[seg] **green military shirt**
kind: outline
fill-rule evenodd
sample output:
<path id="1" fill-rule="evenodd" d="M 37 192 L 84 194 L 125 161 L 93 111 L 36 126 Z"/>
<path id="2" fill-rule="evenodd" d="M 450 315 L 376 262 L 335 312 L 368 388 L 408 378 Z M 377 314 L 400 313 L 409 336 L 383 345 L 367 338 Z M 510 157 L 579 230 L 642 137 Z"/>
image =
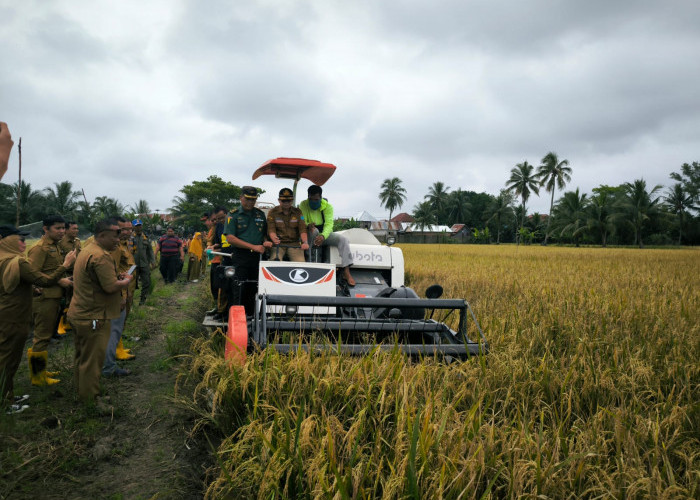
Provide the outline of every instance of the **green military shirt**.
<path id="1" fill-rule="evenodd" d="M 57 268 L 62 266 L 64 257 L 57 243 L 55 243 L 45 235 L 28 251 L 28 259 L 33 271 L 49 275 L 53 273 Z M 63 298 L 63 289 L 57 285 L 44 287 L 41 295 L 45 298 Z"/>
<path id="2" fill-rule="evenodd" d="M 254 208 L 249 212 L 244 211 L 242 207 L 236 211 L 229 214 L 224 230 L 224 234 L 228 235 L 232 235 L 248 243 L 255 245 L 261 245 L 267 235 L 267 223 L 264 212 L 259 209 Z"/>
<path id="3" fill-rule="evenodd" d="M 96 242 L 82 250 L 74 265 L 74 285 L 73 298 L 70 304 L 68 315 L 71 319 L 84 320 L 94 320 L 115 319 L 119 317 L 121 312 L 121 291 L 110 293 L 105 292 L 104 288 L 114 284 L 118 280 L 117 271 L 117 265 L 111 255 Z"/>
<path id="4" fill-rule="evenodd" d="M 290 207 L 289 213 L 285 215 L 281 206 L 276 206 L 268 212 L 267 219 L 268 231 L 274 231 L 277 235 L 283 245 L 298 245 L 300 241 L 300 235 L 306 231 L 306 224 L 301 210 L 295 207 Z"/>
<path id="5" fill-rule="evenodd" d="M 155 258 L 152 245 L 150 239 L 143 233 L 140 235 L 133 234 L 130 241 L 132 242 L 133 246 L 132 250 L 133 252 L 135 262 L 137 266 L 143 268 L 148 267 L 155 263 Z"/>

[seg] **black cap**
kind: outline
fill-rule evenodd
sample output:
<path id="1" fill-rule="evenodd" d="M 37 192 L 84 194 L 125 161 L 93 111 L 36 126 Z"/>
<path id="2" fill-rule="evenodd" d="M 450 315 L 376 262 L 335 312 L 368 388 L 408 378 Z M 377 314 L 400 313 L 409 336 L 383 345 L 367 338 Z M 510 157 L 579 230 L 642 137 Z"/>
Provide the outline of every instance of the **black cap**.
<path id="1" fill-rule="evenodd" d="M 293 191 L 288 188 L 284 188 L 279 191 L 279 199 L 282 200 L 293 200 Z"/>
<path id="2" fill-rule="evenodd" d="M 13 235 L 27 236 L 30 234 L 29 232 L 19 231 L 15 226 L 11 225 L 0 225 L 0 237 L 4 238 L 5 237 Z"/>
<path id="3" fill-rule="evenodd" d="M 250 186 L 243 186 L 241 192 L 242 192 L 242 196 L 249 199 L 257 199 L 258 197 L 258 192 L 257 188 Z"/>

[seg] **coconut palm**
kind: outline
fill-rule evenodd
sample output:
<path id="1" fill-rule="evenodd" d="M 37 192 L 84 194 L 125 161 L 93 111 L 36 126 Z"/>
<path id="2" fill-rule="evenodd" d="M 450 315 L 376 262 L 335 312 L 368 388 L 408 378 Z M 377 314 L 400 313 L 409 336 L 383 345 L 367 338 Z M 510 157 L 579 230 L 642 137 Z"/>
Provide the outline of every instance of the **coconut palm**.
<path id="1" fill-rule="evenodd" d="M 599 236 L 603 248 L 607 246 L 607 237 L 614 229 L 614 220 L 615 214 L 613 210 L 613 199 L 608 191 L 602 190 L 595 194 L 590 198 L 585 210 L 587 214 L 587 227 L 590 232 Z"/>
<path id="2" fill-rule="evenodd" d="M 59 183 L 54 183 L 54 188 L 50 187 L 44 188 L 46 205 L 47 212 L 60 214 L 67 218 L 74 219 L 78 206 L 78 200 L 81 195 L 81 191 L 74 191 L 71 181 L 64 181 Z"/>
<path id="3" fill-rule="evenodd" d="M 31 190 L 31 184 L 21 180 L 21 186 L 14 182 L 13 187 L 16 197 L 19 190 L 19 211 L 16 215 L 16 225 L 23 225 L 40 220 L 44 214 L 43 206 L 45 201 L 44 197 L 40 191 Z M 17 198 L 14 199 L 16 204 Z"/>
<path id="4" fill-rule="evenodd" d="M 150 208 L 148 203 L 146 200 L 140 199 L 137 203 L 131 206 L 130 209 L 135 215 L 140 216 L 146 215 L 150 213 Z"/>
<path id="5" fill-rule="evenodd" d="M 417 204 L 414 208 L 413 219 L 414 217 L 414 225 L 422 231 L 427 227 L 436 223 L 437 221 L 433 207 L 430 201 L 424 201 Z"/>
<path id="6" fill-rule="evenodd" d="M 540 182 L 540 186 L 544 186 L 547 192 L 551 192 L 550 210 L 543 245 L 547 245 L 554 204 L 554 197 L 555 189 L 562 190 L 571 179 L 570 175 L 572 170 L 569 166 L 568 160 L 560 160 L 555 152 L 550 152 L 542 158 L 542 159 L 536 175 Z"/>
<path id="7" fill-rule="evenodd" d="M 571 191 L 567 192 L 558 200 L 554 211 L 554 215 L 556 220 L 556 227 L 560 232 L 560 236 L 571 236 L 576 246 L 579 246 L 580 237 L 587 228 L 588 214 L 586 213 L 587 197 L 586 193 L 580 194 L 578 187 L 575 192 Z"/>
<path id="8" fill-rule="evenodd" d="M 471 205 L 468 200 L 469 194 L 466 192 L 459 189 L 449 194 L 446 209 L 448 214 L 448 218 L 447 220 L 449 224 L 466 223 L 470 217 Z"/>
<path id="9" fill-rule="evenodd" d="M 531 193 L 539 194 L 539 187 L 536 176 L 533 173 L 534 167 L 526 161 L 524 161 L 511 170 L 511 175 L 509 179 L 506 183 L 506 188 L 512 191 L 517 195 L 521 197 L 522 203 L 522 212 L 520 229 L 521 233 L 524 226 L 524 221 L 526 213 L 526 205 Z"/>
<path id="10" fill-rule="evenodd" d="M 635 244 L 639 244 L 639 248 L 643 248 L 642 232 L 646 223 L 653 217 L 660 213 L 659 206 L 660 197 L 654 195 L 663 187 L 659 185 L 654 186 L 651 191 L 647 191 L 646 181 L 639 179 L 631 183 L 626 183 L 623 185 L 625 196 L 623 200 L 621 200 L 620 207 L 623 212 L 623 216 L 634 230 Z"/>
<path id="11" fill-rule="evenodd" d="M 379 195 L 382 206 L 389 210 L 389 219 L 391 220 L 394 210 L 401 207 L 406 200 L 406 191 L 401 184 L 403 182 L 397 177 L 384 180 L 381 186 L 381 191 Z"/>
<path id="12" fill-rule="evenodd" d="M 488 223 L 494 221 L 497 228 L 497 244 L 500 244 L 500 236 L 502 220 L 512 213 L 512 205 L 514 198 L 512 193 L 506 189 L 502 189 L 499 194 L 491 203 L 488 208 L 489 213 L 491 214 L 487 222 Z"/>
<path id="13" fill-rule="evenodd" d="M 689 210 L 695 210 L 697 208 L 693 202 L 693 197 L 685 191 L 682 184 L 678 183 L 667 191 L 667 195 L 665 197 L 666 204 L 671 213 L 678 215 L 679 231 L 678 245 L 680 246 L 682 242 L 682 233 L 685 217 Z"/>
<path id="14" fill-rule="evenodd" d="M 124 211 L 124 207 L 118 200 L 105 196 L 101 196 L 96 198 L 92 206 L 93 213 L 97 220 L 116 215 L 121 215 Z"/>
<path id="15" fill-rule="evenodd" d="M 445 219 L 446 214 L 450 187 L 445 185 L 443 182 L 437 181 L 429 188 L 429 193 L 423 198 L 428 201 L 433 211 L 438 224 L 443 223 Z"/>

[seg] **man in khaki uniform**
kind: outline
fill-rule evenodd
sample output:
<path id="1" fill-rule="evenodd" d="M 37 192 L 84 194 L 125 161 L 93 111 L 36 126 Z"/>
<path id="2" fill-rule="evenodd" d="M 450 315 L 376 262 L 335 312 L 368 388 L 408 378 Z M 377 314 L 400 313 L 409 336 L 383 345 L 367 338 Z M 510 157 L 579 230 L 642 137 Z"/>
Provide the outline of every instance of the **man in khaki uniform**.
<path id="1" fill-rule="evenodd" d="M 49 342 L 57 327 L 64 290 L 59 285 L 40 288 L 40 294 L 33 299 L 33 310 L 34 330 L 33 345 L 28 352 L 28 358 L 33 385 L 43 385 L 56 383 L 60 380 L 50 378 L 57 373 L 49 372 L 44 376 L 46 365 L 40 361 L 46 359 Z M 53 215 L 46 217 L 43 221 L 44 236 L 28 251 L 28 260 L 34 272 L 50 275 L 63 264 L 64 257 L 58 245 L 65 233 L 65 221 L 61 216 Z"/>
<path id="2" fill-rule="evenodd" d="M 58 244 L 60 250 L 63 256 L 74 250 L 76 251 L 76 257 L 81 249 L 81 241 L 77 238 L 79 229 L 76 221 L 67 221 L 65 234 Z M 66 320 L 66 315 L 69 304 L 72 297 L 72 289 L 68 288 L 64 290 L 64 296 L 61 305 L 61 311 L 57 329 L 57 335 L 54 336 L 58 338 L 68 332 L 71 328 L 69 324 Z M 67 274 L 72 280 L 72 269 L 70 269 Z"/>
<path id="3" fill-rule="evenodd" d="M 120 229 L 115 219 L 106 219 L 96 223 L 94 244 L 82 250 L 75 263 L 74 270 L 74 294 L 68 312 L 68 317 L 75 330 L 75 359 L 74 374 L 79 396 L 86 402 L 92 401 L 99 393 L 99 380 L 110 333 L 111 320 L 119 318 L 122 301 L 121 291 L 128 287 L 132 279 L 129 274 L 117 274 L 117 265 L 109 253 L 118 247 Z"/>
<path id="4" fill-rule="evenodd" d="M 292 206 L 293 198 L 293 191 L 287 187 L 279 191 L 279 205 L 270 210 L 267 216 L 268 236 L 275 246 L 271 251 L 271 259 L 282 261 L 285 255 L 288 255 L 290 260 L 296 262 L 305 262 L 304 251 L 308 249 L 306 224 L 301 210 Z M 302 246 L 299 248 L 300 240 Z"/>
<path id="5" fill-rule="evenodd" d="M 127 315 L 130 309 L 137 280 L 133 279 L 128 287 L 121 291 L 121 311 L 119 317 L 111 321 L 109 340 L 101 373 L 106 376 L 125 376 L 131 374 L 130 370 L 121 368 L 116 364 L 117 359 L 122 360 L 135 358 L 123 346 L 121 339 Z M 110 253 L 117 266 L 118 274 L 126 273 L 135 263 L 132 248 L 131 238 L 132 224 L 125 219 L 117 216 L 116 220 L 120 230 L 118 246 Z"/>

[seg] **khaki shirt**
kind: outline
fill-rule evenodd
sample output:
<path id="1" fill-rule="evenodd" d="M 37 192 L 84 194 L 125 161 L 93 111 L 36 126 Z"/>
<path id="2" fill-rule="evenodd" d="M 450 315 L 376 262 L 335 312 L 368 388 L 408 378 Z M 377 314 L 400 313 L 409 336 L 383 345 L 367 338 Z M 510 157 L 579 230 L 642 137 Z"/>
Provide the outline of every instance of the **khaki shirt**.
<path id="1" fill-rule="evenodd" d="M 28 251 L 28 259 L 33 271 L 49 275 L 53 273 L 57 268 L 62 267 L 64 257 L 57 243 L 55 243 L 45 235 Z M 64 294 L 63 290 L 60 286 L 54 285 L 55 286 L 43 287 L 42 298 L 62 298 Z M 62 274 L 59 279 L 65 276 Z"/>
<path id="2" fill-rule="evenodd" d="M 12 323 L 27 323 L 31 320 L 32 304 L 32 285 L 43 287 L 54 285 L 62 278 L 66 270 L 62 265 L 57 268 L 48 275 L 34 270 L 26 259 L 20 258 L 19 262 L 20 276 L 20 281 L 16 288 L 10 293 L 6 292 L 0 278 L 0 321 Z M 0 277 L 2 277 L 9 260 L 5 260 L 0 266 Z"/>
<path id="3" fill-rule="evenodd" d="M 81 249 L 81 241 L 77 238 L 70 239 L 68 235 L 66 235 L 59 241 L 58 245 L 64 257 L 70 252 L 75 249 L 79 253 Z"/>
<path id="4" fill-rule="evenodd" d="M 119 317 L 121 312 L 121 291 L 110 293 L 104 292 L 104 287 L 114 285 L 117 280 L 117 266 L 111 255 L 96 242 L 82 250 L 74 265 L 74 277 L 73 298 L 70 304 L 68 315 L 71 319 L 84 320 L 94 320 L 115 319 Z"/>
<path id="5" fill-rule="evenodd" d="M 135 265 L 135 260 L 128 241 L 120 241 L 119 244 L 115 250 L 110 253 L 117 266 L 117 273 L 119 274 L 128 271 L 132 265 Z M 136 280 L 132 280 L 128 288 L 129 293 L 132 294 L 135 289 L 136 284 Z M 127 296 L 127 288 L 122 291 L 122 296 Z"/>
<path id="6" fill-rule="evenodd" d="M 301 210 L 295 207 L 290 207 L 289 213 L 285 215 L 281 206 L 277 206 L 270 210 L 267 216 L 268 232 L 274 231 L 281 241 L 282 245 L 298 245 L 300 241 L 300 235 L 306 231 L 306 224 L 303 216 Z"/>

